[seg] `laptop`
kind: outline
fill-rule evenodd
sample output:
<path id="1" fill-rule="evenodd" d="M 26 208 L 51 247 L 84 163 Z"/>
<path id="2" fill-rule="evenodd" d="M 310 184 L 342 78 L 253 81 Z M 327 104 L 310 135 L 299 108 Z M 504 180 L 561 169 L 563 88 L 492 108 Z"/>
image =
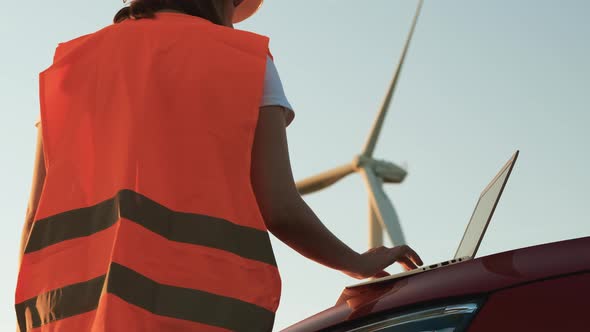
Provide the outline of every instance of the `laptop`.
<path id="1" fill-rule="evenodd" d="M 505 186 L 519 154 L 518 149 L 481 193 L 457 250 L 453 259 L 424 267 L 420 267 L 415 269 L 392 275 L 380 278 L 376 278 L 368 281 L 348 286 L 345 288 L 352 288 L 382 282 L 407 276 L 459 263 L 474 258 L 480 245 Z"/>

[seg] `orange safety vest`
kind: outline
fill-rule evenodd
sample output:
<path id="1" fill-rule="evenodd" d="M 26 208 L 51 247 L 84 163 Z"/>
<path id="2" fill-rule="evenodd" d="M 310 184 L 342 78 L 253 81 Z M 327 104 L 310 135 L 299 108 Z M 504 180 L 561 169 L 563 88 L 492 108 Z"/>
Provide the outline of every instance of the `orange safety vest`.
<path id="1" fill-rule="evenodd" d="M 40 74 L 40 107 L 46 174 L 43 190 L 18 277 L 15 306 L 20 331 L 91 332 L 242 331 L 271 331 L 280 299 L 281 281 L 268 233 L 251 185 L 251 154 L 263 88 L 269 37 L 217 25 L 199 17 L 167 12 L 157 13 L 155 19 L 127 20 L 59 45 L 52 65 Z"/>

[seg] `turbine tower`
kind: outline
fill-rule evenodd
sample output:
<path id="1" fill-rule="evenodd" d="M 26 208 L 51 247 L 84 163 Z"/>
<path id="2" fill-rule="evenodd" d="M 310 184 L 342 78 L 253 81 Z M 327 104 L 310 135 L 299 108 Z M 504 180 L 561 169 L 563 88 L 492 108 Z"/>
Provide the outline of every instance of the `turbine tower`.
<path id="1" fill-rule="evenodd" d="M 407 172 L 396 164 L 382 160 L 375 159 L 373 155 L 383 124 L 386 115 L 390 107 L 392 100 L 415 28 L 424 0 L 419 0 L 416 12 L 399 61 L 392 80 L 379 112 L 376 118 L 363 150 L 359 155 L 355 156 L 351 162 L 297 182 L 296 186 L 300 194 L 303 195 L 323 189 L 335 183 L 351 173 L 359 172 L 363 178 L 369 195 L 369 248 L 380 247 L 383 243 L 383 230 L 385 230 L 394 246 L 405 244 L 405 240 L 398 216 L 390 200 L 383 189 L 383 183 L 400 183 L 405 179 Z"/>

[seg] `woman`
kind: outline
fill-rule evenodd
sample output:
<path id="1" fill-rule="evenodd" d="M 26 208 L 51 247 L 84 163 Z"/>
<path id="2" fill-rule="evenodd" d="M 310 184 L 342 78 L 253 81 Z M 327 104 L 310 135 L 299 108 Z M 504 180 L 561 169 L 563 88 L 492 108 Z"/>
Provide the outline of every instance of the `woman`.
<path id="1" fill-rule="evenodd" d="M 40 74 L 40 119 L 34 180 L 21 245 L 20 269 L 16 293 L 16 311 L 20 331 L 271 331 L 280 298 L 281 280 L 268 235 L 269 231 L 302 255 L 357 279 L 386 276 L 385 268 L 397 261 L 408 270 L 422 264 L 417 254 L 407 246 L 375 248 L 360 255 L 348 247 L 325 228 L 298 193 L 291 172 L 285 128 L 295 117 L 291 106 L 286 99 L 268 47 L 268 37 L 232 28 L 234 24 L 252 15 L 263 0 L 136 0 L 116 14 L 113 25 L 58 45 L 52 65 Z"/>

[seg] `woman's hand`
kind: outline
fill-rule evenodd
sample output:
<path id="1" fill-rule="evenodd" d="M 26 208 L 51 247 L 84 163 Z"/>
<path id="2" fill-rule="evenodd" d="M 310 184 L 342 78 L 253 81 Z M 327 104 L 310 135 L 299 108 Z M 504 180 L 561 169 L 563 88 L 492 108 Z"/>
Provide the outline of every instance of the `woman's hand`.
<path id="1" fill-rule="evenodd" d="M 348 271 L 341 271 L 355 279 L 363 279 L 371 277 L 383 277 L 389 275 L 384 269 L 394 263 L 397 262 L 403 266 L 405 270 L 409 270 L 414 269 L 423 264 L 422 260 L 415 251 L 406 245 L 403 245 L 389 248 L 383 246 L 371 249 L 364 253 L 359 255 L 356 261 Z"/>

